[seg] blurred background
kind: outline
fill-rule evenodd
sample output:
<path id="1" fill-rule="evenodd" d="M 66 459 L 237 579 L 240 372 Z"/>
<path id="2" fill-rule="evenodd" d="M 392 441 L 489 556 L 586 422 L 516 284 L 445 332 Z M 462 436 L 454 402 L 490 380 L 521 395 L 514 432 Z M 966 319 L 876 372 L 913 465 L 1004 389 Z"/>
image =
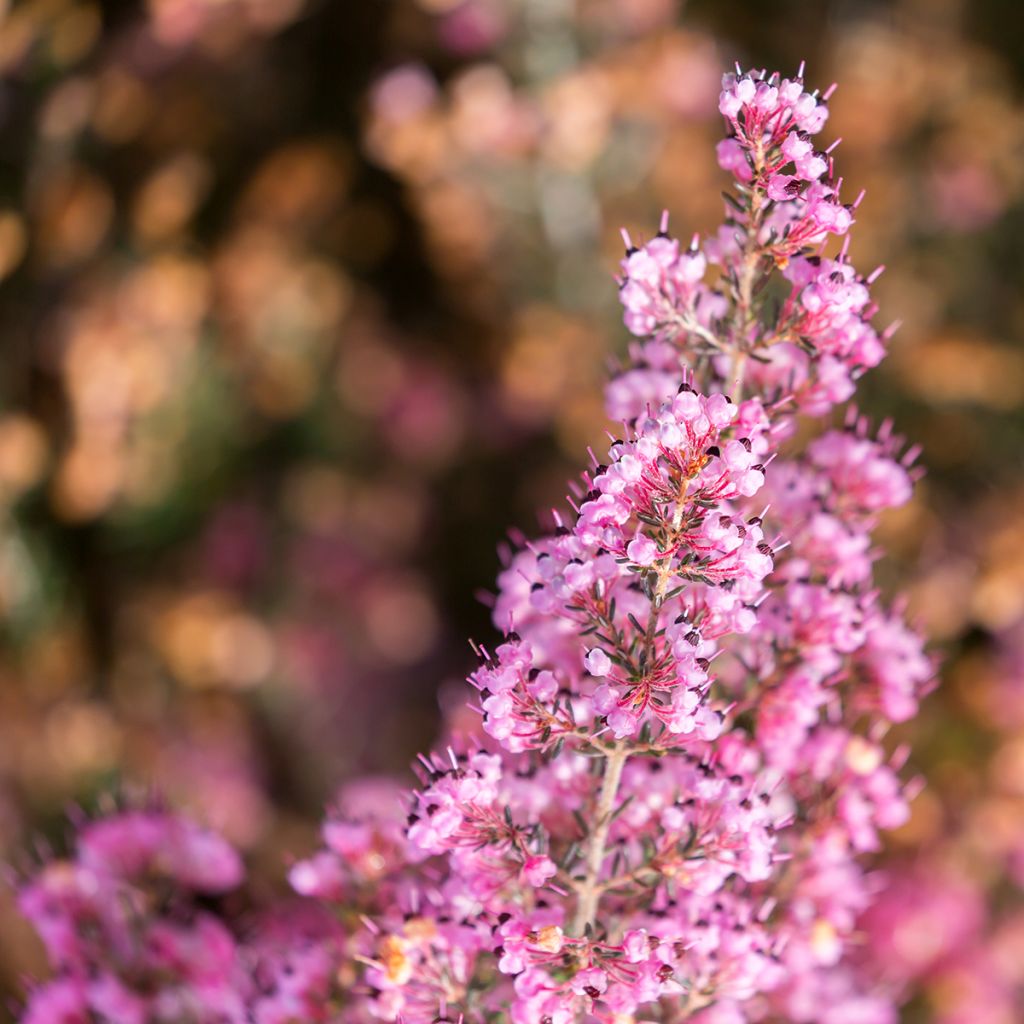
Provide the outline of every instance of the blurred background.
<path id="1" fill-rule="evenodd" d="M 479 593 L 493 584 L 499 540 L 510 526 L 530 532 L 603 432 L 600 380 L 624 344 L 614 284 L 621 224 L 649 235 L 663 206 L 681 235 L 717 225 L 725 179 L 714 163 L 719 75 L 736 60 L 791 72 L 805 58 L 812 84 L 839 82 L 829 126 L 850 196 L 866 188 L 851 253 L 863 271 L 883 262 L 880 321 L 903 320 L 888 361 L 864 383 L 861 404 L 922 446 L 928 473 L 913 503 L 884 523 L 884 584 L 906 590 L 914 616 L 947 659 L 943 686 L 907 733 L 929 784 L 888 856 L 915 912 L 881 932 L 922 981 L 906 1020 L 1015 1022 L 1024 968 L 1024 734 L 1024 16 L 1012 0 L 776 0 L 150 0 L 145 4 L 83 0 L 0 2 L 0 859 L 18 864 L 38 835 L 61 845 L 69 806 L 102 807 L 103 793 L 158 793 L 220 828 L 246 851 L 260 885 L 280 886 L 285 856 L 309 851 L 324 801 L 353 773 L 402 770 L 435 733 L 440 705 L 462 699 L 459 681 L 472 662 L 466 638 L 493 635 Z M 42 970 L 39 949 L 0 894 L 0 992 L 17 993 L 22 972 Z"/>

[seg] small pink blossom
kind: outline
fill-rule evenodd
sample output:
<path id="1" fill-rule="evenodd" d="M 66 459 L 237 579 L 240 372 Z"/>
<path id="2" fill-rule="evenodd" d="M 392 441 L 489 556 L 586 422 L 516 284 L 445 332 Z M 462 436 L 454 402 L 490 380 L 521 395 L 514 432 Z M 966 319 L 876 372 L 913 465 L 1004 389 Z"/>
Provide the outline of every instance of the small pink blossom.
<path id="1" fill-rule="evenodd" d="M 536 888 L 542 887 L 551 878 L 557 874 L 557 866 L 548 856 L 530 856 L 524 863 L 522 871 L 524 878 L 528 884 Z"/>

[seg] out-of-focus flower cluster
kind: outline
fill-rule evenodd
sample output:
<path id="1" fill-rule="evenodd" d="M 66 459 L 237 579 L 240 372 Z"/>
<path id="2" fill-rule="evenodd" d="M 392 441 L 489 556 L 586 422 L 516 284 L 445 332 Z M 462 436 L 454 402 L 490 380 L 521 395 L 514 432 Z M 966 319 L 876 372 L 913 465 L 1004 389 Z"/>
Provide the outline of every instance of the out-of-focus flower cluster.
<path id="1" fill-rule="evenodd" d="M 39 933 L 57 975 L 33 991 L 21 1019 L 27 1024 L 85 1024 L 90 1021 L 145 1024 L 191 1021 L 199 1024 L 281 1024 L 298 1019 L 321 1020 L 332 984 L 331 971 L 341 933 L 333 919 L 314 905 L 295 902 L 250 922 L 247 938 L 234 933 L 216 902 L 241 884 L 245 872 L 238 854 L 222 838 L 177 816 L 154 810 L 133 810 L 86 824 L 79 832 L 73 858 L 49 862 L 20 892 L 19 908 Z"/>
<path id="2" fill-rule="evenodd" d="M 1020 970 L 1024 923 L 1024 896 L 1021 764 L 1022 723 L 1022 623 L 1019 586 L 1021 564 L 1017 543 L 1021 520 L 1020 493 L 1010 487 L 997 498 L 978 497 L 942 523 L 928 520 L 923 508 L 906 508 L 914 529 L 925 532 L 913 545 L 945 544 L 952 554 L 944 565 L 925 565 L 912 589 L 910 602 L 934 636 L 964 637 L 947 669 L 947 681 L 914 729 L 916 763 L 927 766 L 930 783 L 916 799 L 909 822 L 895 833 L 881 876 L 878 900 L 862 922 L 866 955 L 912 998 L 913 1018 L 947 1024 L 1009 1023 L 1018 1020 L 1024 1006 L 1024 975 Z M 909 524 L 890 523 L 894 538 L 902 537 Z"/>

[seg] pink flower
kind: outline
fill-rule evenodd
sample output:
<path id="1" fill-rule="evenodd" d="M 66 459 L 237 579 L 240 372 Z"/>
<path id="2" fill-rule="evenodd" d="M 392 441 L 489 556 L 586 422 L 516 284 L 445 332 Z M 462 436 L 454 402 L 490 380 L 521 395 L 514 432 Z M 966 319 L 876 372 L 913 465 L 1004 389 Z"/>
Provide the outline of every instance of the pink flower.
<path id="1" fill-rule="evenodd" d="M 639 535 L 626 546 L 626 553 L 629 559 L 638 565 L 645 566 L 653 564 L 659 556 L 657 545 L 649 538 L 643 535 Z"/>
<path id="2" fill-rule="evenodd" d="M 596 999 L 607 990 L 608 984 L 607 974 L 599 968 L 591 967 L 580 971 L 574 976 L 571 982 L 571 990 L 579 995 L 586 995 Z"/>
<path id="3" fill-rule="evenodd" d="M 524 862 L 522 870 L 523 877 L 528 884 L 536 888 L 540 888 L 551 878 L 557 874 L 557 868 L 554 862 L 547 856 L 531 856 Z"/>
<path id="4" fill-rule="evenodd" d="M 592 675 L 598 677 L 605 677 L 611 672 L 611 661 L 607 654 L 602 650 L 598 648 L 594 648 L 587 652 L 585 659 L 587 671 Z"/>

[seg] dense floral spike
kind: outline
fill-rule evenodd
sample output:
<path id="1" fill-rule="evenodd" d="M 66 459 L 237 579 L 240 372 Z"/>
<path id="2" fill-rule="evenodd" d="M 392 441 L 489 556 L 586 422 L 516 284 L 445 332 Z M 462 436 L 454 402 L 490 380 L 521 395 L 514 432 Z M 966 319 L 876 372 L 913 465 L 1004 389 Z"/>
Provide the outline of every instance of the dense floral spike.
<path id="1" fill-rule="evenodd" d="M 718 154 L 737 181 L 723 230 L 704 244 L 679 245 L 664 220 L 649 243 L 627 243 L 620 288 L 632 359 L 607 387 L 608 414 L 623 426 L 551 534 L 521 544 L 500 576 L 493 619 L 506 636 L 471 677 L 483 733 L 423 762 L 422 784 L 408 809 L 406 866 L 394 860 L 382 889 L 398 896 L 396 906 L 380 906 L 358 954 L 370 969 L 352 994 L 361 1019 L 547 1022 L 658 1020 L 726 1024 L 767 1019 L 888 1024 L 895 1020 L 890 988 L 878 987 L 848 953 L 874 890 L 859 859 L 908 814 L 899 774 L 903 753 L 882 747 L 886 723 L 911 716 L 933 673 L 919 639 L 873 588 L 871 532 L 881 512 L 908 500 L 915 471 L 886 426 L 874 436 L 857 416 L 793 451 L 795 413 L 819 414 L 851 396 L 857 376 L 883 358 L 885 340 L 871 325 L 870 280 L 820 248 L 852 225 L 853 210 L 841 204 L 830 158 L 812 144 L 827 119 L 826 98 L 806 91 L 800 80 L 750 73 L 726 76 L 721 102 L 729 133 Z M 774 276 L 783 299 L 773 312 L 764 299 Z M 355 870 L 332 862 L 327 878 Z"/>
<path id="2" fill-rule="evenodd" d="M 722 231 L 684 247 L 668 235 L 667 219 L 647 244 L 627 244 L 619 291 L 632 341 L 629 362 L 607 387 L 607 411 L 621 427 L 549 534 L 520 544 L 499 578 L 493 616 L 504 636 L 470 677 L 480 728 L 421 761 L 417 791 L 402 799 L 383 784 L 363 783 L 347 791 L 324 827 L 324 849 L 291 868 L 294 889 L 336 907 L 346 927 L 283 953 L 259 945 L 241 959 L 274 977 L 264 1021 L 315 1020 L 553 1024 L 644 1022 L 730 1024 L 778 1019 L 825 1024 L 895 1024 L 897 983 L 873 975 L 857 957 L 858 927 L 877 890 L 862 861 L 909 812 L 900 773 L 906 752 L 883 745 L 888 724 L 912 716 L 934 673 L 919 638 L 873 588 L 871 531 L 882 513 L 909 500 L 915 470 L 887 425 L 873 434 L 857 415 L 796 445 L 795 415 L 823 413 L 850 397 L 859 374 L 883 358 L 885 338 L 871 326 L 870 281 L 823 247 L 851 229 L 853 210 L 841 204 L 830 157 L 812 143 L 827 119 L 827 102 L 796 79 L 739 71 L 725 77 L 720 103 L 728 133 L 718 157 L 736 181 Z M 59 914 L 40 913 L 38 883 L 23 900 L 65 973 L 33 998 L 33 1014 L 96 997 L 92 963 L 107 980 L 114 946 L 83 948 L 72 927 L 82 890 L 75 872 L 60 875 Z M 143 841 L 122 850 L 94 836 L 84 844 L 77 872 L 98 860 L 118 878 L 142 865 L 171 871 Z M 230 858 L 210 856 L 198 865 L 186 844 L 172 866 L 178 886 L 215 884 L 231 873 Z M 178 988 L 220 981 L 214 957 L 193 979 L 184 953 L 166 973 Z"/>

